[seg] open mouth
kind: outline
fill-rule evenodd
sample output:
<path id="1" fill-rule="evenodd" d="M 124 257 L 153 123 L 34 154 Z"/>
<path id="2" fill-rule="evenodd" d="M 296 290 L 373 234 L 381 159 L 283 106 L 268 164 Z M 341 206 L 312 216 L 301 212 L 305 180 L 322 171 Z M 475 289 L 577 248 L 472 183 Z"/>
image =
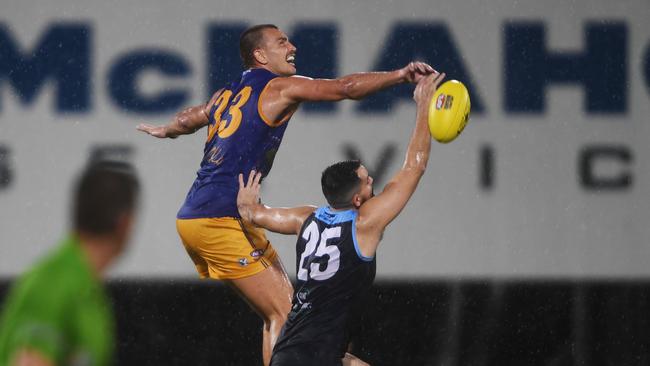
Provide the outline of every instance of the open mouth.
<path id="1" fill-rule="evenodd" d="M 291 54 L 293 55 L 289 55 L 286 59 L 287 63 L 288 63 L 295 67 L 295 54 Z"/>

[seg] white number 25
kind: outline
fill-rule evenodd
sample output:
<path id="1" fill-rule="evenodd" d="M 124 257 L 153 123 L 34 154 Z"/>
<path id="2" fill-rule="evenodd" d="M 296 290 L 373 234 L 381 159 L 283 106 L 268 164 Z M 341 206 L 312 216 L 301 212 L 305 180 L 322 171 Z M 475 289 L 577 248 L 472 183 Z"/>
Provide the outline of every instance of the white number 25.
<path id="1" fill-rule="evenodd" d="M 320 281 L 327 280 L 335 275 L 339 268 L 340 252 L 336 245 L 327 245 L 328 240 L 340 237 L 341 227 L 326 228 L 320 235 L 316 222 L 311 222 L 302 235 L 303 239 L 308 240 L 305 249 L 301 256 L 297 276 L 299 280 L 307 281 L 308 277 Z M 328 254 L 329 258 L 324 270 L 320 270 L 320 263 L 311 263 L 309 269 L 305 268 L 305 260 L 316 250 L 315 257 L 321 257 Z"/>

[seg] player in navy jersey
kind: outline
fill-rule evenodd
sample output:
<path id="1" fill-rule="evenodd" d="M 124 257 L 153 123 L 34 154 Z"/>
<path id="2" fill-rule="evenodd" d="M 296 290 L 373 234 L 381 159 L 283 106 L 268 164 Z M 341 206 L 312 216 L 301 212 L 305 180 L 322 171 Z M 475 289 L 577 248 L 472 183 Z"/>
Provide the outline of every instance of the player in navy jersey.
<path id="1" fill-rule="evenodd" d="M 402 211 L 424 173 L 429 157 L 431 138 L 428 127 L 429 102 L 445 74 L 434 73 L 419 82 L 414 93 L 417 109 L 416 123 L 402 168 L 376 197 L 373 193 L 373 181 L 366 168 L 357 161 L 340 162 L 325 169 L 321 179 L 322 189 L 329 206 L 322 207 L 306 206 L 290 208 L 272 208 L 262 205 L 259 200 L 260 181 L 262 173 L 251 171 L 245 184 L 242 173 L 239 177 L 238 209 L 243 220 L 278 233 L 299 235 L 296 246 L 296 268 L 297 282 L 291 310 L 273 351 L 271 366 L 319 365 L 323 366 L 365 364 L 357 358 L 345 352 L 348 341 L 346 332 L 350 320 L 355 316 L 352 311 L 363 293 L 370 287 L 375 275 L 375 254 L 385 228 Z"/>
<path id="2" fill-rule="evenodd" d="M 237 211 L 236 198 L 238 187 L 237 174 L 255 169 L 265 177 L 269 172 L 289 120 L 303 101 L 333 101 L 362 98 L 371 93 L 400 83 L 415 82 L 434 71 L 428 64 L 414 61 L 401 69 L 389 72 L 357 73 L 333 80 L 317 79 L 295 76 L 296 70 L 294 62 L 297 51 L 285 34 L 273 25 L 259 25 L 245 30 L 240 39 L 240 52 L 245 70 L 240 78 L 219 89 L 206 104 L 188 108 L 176 115 L 172 122 L 163 126 L 140 124 L 137 129 L 159 138 L 174 138 L 180 135 L 193 133 L 203 127 L 208 126 L 203 158 L 195 181 L 177 215 L 177 229 L 187 252 L 197 268 L 200 277 L 224 280 L 243 296 L 264 321 L 263 336 L 263 361 L 268 364 L 272 348 L 291 305 L 292 288 L 285 271 L 275 251 L 262 230 L 242 222 Z"/>

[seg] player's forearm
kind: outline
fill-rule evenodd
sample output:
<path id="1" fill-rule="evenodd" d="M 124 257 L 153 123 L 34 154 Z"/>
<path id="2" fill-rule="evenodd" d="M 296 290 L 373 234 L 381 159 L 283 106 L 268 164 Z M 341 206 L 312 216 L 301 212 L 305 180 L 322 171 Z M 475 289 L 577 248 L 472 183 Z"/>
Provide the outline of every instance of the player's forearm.
<path id="1" fill-rule="evenodd" d="M 253 220 L 255 224 L 275 233 L 286 234 L 296 234 L 296 227 L 291 208 L 273 208 L 261 205 L 264 209 L 258 209 L 254 212 Z"/>
<path id="2" fill-rule="evenodd" d="M 247 204 L 239 205 L 238 208 L 240 215 L 244 221 L 274 232 L 278 232 L 283 233 L 282 227 L 285 220 L 279 211 L 281 209 L 272 208 L 259 203 L 254 204 Z"/>
<path id="3" fill-rule="evenodd" d="M 403 169 L 412 170 L 421 174 L 423 174 L 428 163 L 431 144 L 431 138 L 428 127 L 428 105 L 423 104 L 417 106 L 416 125 L 415 127 L 409 143 Z"/>
<path id="4" fill-rule="evenodd" d="M 259 203 L 254 204 L 238 204 L 237 208 L 240 215 L 243 221 L 259 226 L 262 226 L 256 221 L 256 217 L 258 221 L 262 211 L 269 208 Z"/>
<path id="5" fill-rule="evenodd" d="M 397 84 L 407 82 L 403 70 L 394 70 L 396 71 L 384 72 L 373 72 L 357 73 L 345 76 L 339 79 L 343 86 L 344 92 L 347 99 L 362 99 L 368 95 Z"/>
<path id="6" fill-rule="evenodd" d="M 188 108 L 176 114 L 174 118 L 166 127 L 166 137 L 175 138 L 181 135 L 192 134 L 209 123 L 208 117 L 204 110 L 204 106 L 202 105 Z"/>
<path id="7" fill-rule="evenodd" d="M 274 208 L 266 206 L 260 203 L 255 204 L 242 204 L 238 206 L 239 213 L 243 220 L 250 223 L 276 233 L 291 235 L 292 234 L 297 234 L 303 222 L 316 208 L 315 206 L 302 206 L 287 208 L 286 207 Z"/>

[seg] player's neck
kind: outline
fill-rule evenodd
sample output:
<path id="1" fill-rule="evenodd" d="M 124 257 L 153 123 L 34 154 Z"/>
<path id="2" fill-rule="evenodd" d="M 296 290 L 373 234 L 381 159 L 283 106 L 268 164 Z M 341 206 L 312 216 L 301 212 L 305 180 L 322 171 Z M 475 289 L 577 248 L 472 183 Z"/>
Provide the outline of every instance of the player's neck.
<path id="1" fill-rule="evenodd" d="M 339 212 L 348 211 L 357 208 L 352 204 L 348 206 L 344 206 L 336 208 L 330 205 L 329 207 L 330 211 L 335 212 Z"/>
<path id="2" fill-rule="evenodd" d="M 93 272 L 98 278 L 103 278 L 108 267 L 112 261 L 114 259 L 117 245 L 115 241 L 116 239 L 109 236 L 96 235 L 80 232 L 75 233 L 79 239 L 81 249 Z"/>
<path id="3" fill-rule="evenodd" d="M 268 66 L 266 65 L 262 65 L 258 64 L 250 67 L 249 70 L 253 70 L 262 69 L 267 71 L 275 75 L 282 75 L 276 71 L 272 69 Z"/>
<path id="4" fill-rule="evenodd" d="M 272 71 L 268 69 L 268 68 L 263 65 L 261 65 L 257 64 L 257 65 L 252 66 L 248 68 L 248 70 L 252 70 L 263 69 L 272 72 Z"/>

